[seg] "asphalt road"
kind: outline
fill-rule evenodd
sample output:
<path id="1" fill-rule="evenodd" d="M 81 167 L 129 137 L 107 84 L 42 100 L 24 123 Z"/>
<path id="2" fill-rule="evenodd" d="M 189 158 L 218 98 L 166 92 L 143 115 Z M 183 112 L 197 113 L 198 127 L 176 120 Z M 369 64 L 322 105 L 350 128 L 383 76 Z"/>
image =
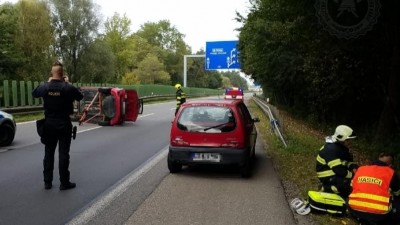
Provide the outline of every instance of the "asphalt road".
<path id="1" fill-rule="evenodd" d="M 70 163 L 71 181 L 78 183 L 76 189 L 65 191 L 59 191 L 58 161 L 55 162 L 53 189 L 49 190 L 44 190 L 42 162 L 44 153 L 44 146 L 39 142 L 34 122 L 18 124 L 16 137 L 14 143 L 10 147 L 0 149 L 0 224 L 5 225 L 9 224 L 50 225 L 64 224 L 70 220 L 80 211 L 85 208 L 96 198 L 106 192 L 128 174 L 141 166 L 145 162 L 167 146 L 170 126 L 173 117 L 175 102 L 171 102 L 145 106 L 144 112 L 135 123 L 127 123 L 122 126 L 102 127 L 91 124 L 85 124 L 78 127 L 79 133 L 76 140 L 72 142 Z"/>
<path id="2" fill-rule="evenodd" d="M 168 175 L 157 188 L 134 213 L 127 221 L 124 225 L 174 225 L 178 224 L 203 225 L 263 225 L 267 224 L 280 225 L 292 225 L 296 224 L 295 220 L 286 200 L 280 180 L 277 177 L 271 162 L 266 156 L 262 141 L 259 141 L 256 148 L 256 163 L 253 172 L 253 176 L 249 179 L 244 179 L 240 177 L 238 168 L 234 167 L 223 168 L 221 167 L 199 167 L 187 168 L 181 173 Z"/>
<path id="3" fill-rule="evenodd" d="M 178 174 L 169 174 L 166 163 L 166 158 L 170 125 L 173 116 L 175 103 L 170 102 L 145 106 L 144 113 L 137 122 L 113 127 L 100 127 L 88 124 L 78 127 L 79 134 L 77 140 L 73 141 L 71 151 L 71 180 L 77 183 L 77 188 L 66 191 L 58 191 L 58 182 L 57 160 L 54 174 L 53 189 L 47 190 L 43 189 L 42 164 L 44 146 L 40 144 L 33 123 L 18 124 L 18 133 L 12 146 L 0 149 L 0 225 L 39 224 L 44 225 L 71 224 L 124 224 L 128 225 L 139 224 L 186 224 L 264 224 L 285 225 L 298 224 L 288 205 L 281 183 L 275 172 L 271 161 L 266 155 L 261 137 L 258 138 L 256 152 L 257 158 L 253 176 L 249 179 L 241 178 L 237 167 L 199 167 L 187 168 Z"/>

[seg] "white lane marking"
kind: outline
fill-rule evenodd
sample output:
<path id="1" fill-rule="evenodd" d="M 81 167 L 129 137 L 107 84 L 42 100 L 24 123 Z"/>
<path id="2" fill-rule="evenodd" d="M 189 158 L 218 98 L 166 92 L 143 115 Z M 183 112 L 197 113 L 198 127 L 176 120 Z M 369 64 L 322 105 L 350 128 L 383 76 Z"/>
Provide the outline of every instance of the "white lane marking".
<path id="1" fill-rule="evenodd" d="M 135 184 L 138 180 L 158 163 L 166 157 L 168 153 L 168 145 L 157 154 L 139 166 L 139 167 L 123 178 L 115 185 L 110 188 L 111 190 L 103 196 L 101 196 L 86 209 L 66 224 L 69 225 L 75 225 L 86 224 L 102 211 L 115 199 L 127 190 L 129 186 Z"/>
<path id="2" fill-rule="evenodd" d="M 153 115 L 156 113 L 149 113 L 151 114 L 141 115 L 138 117 L 141 118 Z"/>
<path id="3" fill-rule="evenodd" d="M 32 121 L 22 122 L 17 123 L 17 125 L 20 125 L 32 123 L 36 122 L 36 120 Z"/>
<path id="4" fill-rule="evenodd" d="M 96 127 L 90 128 L 83 130 L 77 131 L 77 133 L 80 133 L 93 130 L 100 128 L 102 127 L 100 126 Z"/>

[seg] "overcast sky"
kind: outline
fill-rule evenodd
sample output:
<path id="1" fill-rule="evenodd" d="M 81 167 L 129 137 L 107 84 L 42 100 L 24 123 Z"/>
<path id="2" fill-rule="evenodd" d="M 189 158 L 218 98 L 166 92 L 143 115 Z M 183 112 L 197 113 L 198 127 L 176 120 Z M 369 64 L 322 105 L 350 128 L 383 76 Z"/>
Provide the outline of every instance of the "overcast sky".
<path id="1" fill-rule="evenodd" d="M 185 35 L 185 41 L 192 49 L 193 54 L 201 48 L 205 49 L 205 43 L 208 41 L 221 41 L 238 40 L 238 32 L 234 30 L 242 25 L 234 20 L 236 16 L 236 11 L 245 16 L 247 15 L 249 6 L 248 0 L 95 0 L 93 1 L 101 7 L 101 12 L 104 18 L 111 17 L 116 12 L 122 15 L 125 13 L 132 23 L 132 32 L 136 31 L 146 22 L 156 22 L 166 19 L 182 33 Z"/>

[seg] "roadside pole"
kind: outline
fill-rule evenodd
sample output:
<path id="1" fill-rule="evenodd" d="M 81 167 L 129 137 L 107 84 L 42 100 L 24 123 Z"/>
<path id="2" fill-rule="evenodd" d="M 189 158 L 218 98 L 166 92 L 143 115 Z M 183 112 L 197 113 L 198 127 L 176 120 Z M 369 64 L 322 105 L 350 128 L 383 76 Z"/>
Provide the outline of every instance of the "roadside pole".
<path id="1" fill-rule="evenodd" d="M 183 87 L 187 87 L 187 58 L 203 58 L 206 56 L 204 55 L 184 55 L 184 67 L 183 76 L 184 82 Z"/>

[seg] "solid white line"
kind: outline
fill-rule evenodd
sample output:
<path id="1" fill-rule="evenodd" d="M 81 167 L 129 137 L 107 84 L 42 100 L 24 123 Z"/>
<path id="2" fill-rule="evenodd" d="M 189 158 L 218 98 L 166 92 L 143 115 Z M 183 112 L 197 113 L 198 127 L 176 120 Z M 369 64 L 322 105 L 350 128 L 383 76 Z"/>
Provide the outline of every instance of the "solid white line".
<path id="1" fill-rule="evenodd" d="M 101 128 L 101 126 L 96 127 L 90 128 L 85 130 L 77 131 L 77 133 L 80 133 L 93 130 L 96 129 Z"/>
<path id="2" fill-rule="evenodd" d="M 137 169 L 133 171 L 125 177 L 120 180 L 119 184 L 117 183 L 116 187 L 106 194 L 94 202 L 86 209 L 66 224 L 69 225 L 75 225 L 86 224 L 111 203 L 115 199 L 127 190 L 129 186 L 133 185 L 135 183 L 146 173 L 152 168 L 159 162 L 167 156 L 168 150 L 168 146 L 164 147 L 159 153 L 140 165 Z"/>
<path id="3" fill-rule="evenodd" d="M 156 113 L 149 113 L 151 114 L 141 115 L 138 117 L 141 118 L 153 115 Z"/>
<path id="4" fill-rule="evenodd" d="M 17 125 L 20 125 L 32 123 L 36 122 L 36 120 L 32 121 L 22 122 L 17 123 Z"/>

